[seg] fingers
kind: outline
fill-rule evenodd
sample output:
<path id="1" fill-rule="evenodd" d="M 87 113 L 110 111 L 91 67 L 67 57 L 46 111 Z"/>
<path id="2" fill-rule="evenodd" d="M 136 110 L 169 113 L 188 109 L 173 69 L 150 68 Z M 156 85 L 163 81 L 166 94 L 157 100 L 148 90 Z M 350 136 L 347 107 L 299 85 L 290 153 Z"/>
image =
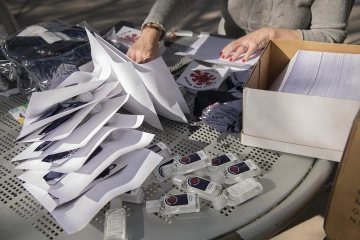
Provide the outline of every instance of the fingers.
<path id="1" fill-rule="evenodd" d="M 236 61 L 239 57 L 240 55 L 245 53 L 247 49 L 247 47 L 246 46 L 242 47 L 244 45 L 241 45 L 231 57 L 229 60 L 231 62 Z"/>
<path id="2" fill-rule="evenodd" d="M 242 62 L 247 62 L 253 53 L 258 49 L 258 45 L 255 43 L 251 43 L 249 46 L 249 47 L 245 55 L 242 60 Z"/>
<path id="3" fill-rule="evenodd" d="M 240 45 L 239 41 L 235 40 L 237 41 L 234 41 L 227 45 L 221 52 L 222 58 L 224 59 L 228 59 L 226 58 L 230 57 L 231 53 L 233 53 Z"/>

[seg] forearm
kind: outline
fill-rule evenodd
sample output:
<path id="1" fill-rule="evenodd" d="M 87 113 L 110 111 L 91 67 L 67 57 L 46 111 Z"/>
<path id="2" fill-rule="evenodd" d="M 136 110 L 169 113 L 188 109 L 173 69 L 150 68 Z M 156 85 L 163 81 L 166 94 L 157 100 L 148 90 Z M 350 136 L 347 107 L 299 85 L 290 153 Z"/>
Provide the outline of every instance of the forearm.
<path id="1" fill-rule="evenodd" d="M 178 22 L 179 22 L 184 15 L 192 8 L 195 3 L 195 0 L 157 0 L 153 6 L 148 16 L 143 23 L 153 22 L 158 24 L 165 30 L 169 29 Z"/>
<path id="2" fill-rule="evenodd" d="M 270 34 L 270 39 L 268 40 L 277 39 L 295 40 L 302 40 L 302 38 L 301 33 L 297 30 L 282 29 L 278 28 L 272 28 L 272 34 Z"/>

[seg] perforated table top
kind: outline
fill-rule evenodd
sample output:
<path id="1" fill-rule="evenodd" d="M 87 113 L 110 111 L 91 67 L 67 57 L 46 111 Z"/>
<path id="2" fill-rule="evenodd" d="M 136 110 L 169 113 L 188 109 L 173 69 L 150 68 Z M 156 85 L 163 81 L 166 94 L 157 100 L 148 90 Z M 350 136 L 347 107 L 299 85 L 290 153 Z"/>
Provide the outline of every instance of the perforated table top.
<path id="1" fill-rule="evenodd" d="M 146 124 L 142 125 L 139 130 L 157 134 L 152 143 L 161 141 L 168 145 L 174 154 L 183 155 L 204 149 L 211 156 L 228 152 L 235 152 L 242 159 L 252 158 L 262 168 L 262 175 L 260 181 L 264 188 L 263 194 L 239 206 L 225 208 L 220 211 L 215 211 L 209 201 L 201 200 L 201 213 L 178 215 L 168 217 L 157 214 L 146 214 L 145 209 L 145 204 L 126 204 L 128 239 L 212 239 L 233 231 L 237 231 L 246 239 L 266 239 L 286 225 L 291 220 L 304 209 L 314 195 L 320 188 L 330 174 L 333 164 L 327 161 L 281 153 L 240 145 L 239 134 L 219 134 L 213 129 L 205 125 L 196 127 L 161 118 L 164 131 L 157 130 Z M 13 141 L 22 127 L 11 117 L 7 111 L 27 102 L 20 96 L 14 96 L 9 98 L 0 97 L 0 240 L 61 239 L 103 239 L 104 212 L 108 209 L 108 205 L 104 207 L 85 229 L 73 235 L 67 235 L 50 215 L 21 185 L 21 181 L 16 178 L 23 171 L 13 169 L 18 163 L 8 162 L 26 147 Z M 179 69 L 191 59 L 172 55 L 175 51 L 183 50 L 195 40 L 188 38 L 177 40 L 165 53 L 164 58 L 171 71 Z M 182 192 L 167 181 L 161 184 L 154 184 L 146 187 L 145 201 L 151 199 L 156 199 L 165 194 Z M 193 109 L 193 95 L 187 94 L 185 98 L 191 110 Z M 190 123 L 195 120 L 189 115 Z"/>

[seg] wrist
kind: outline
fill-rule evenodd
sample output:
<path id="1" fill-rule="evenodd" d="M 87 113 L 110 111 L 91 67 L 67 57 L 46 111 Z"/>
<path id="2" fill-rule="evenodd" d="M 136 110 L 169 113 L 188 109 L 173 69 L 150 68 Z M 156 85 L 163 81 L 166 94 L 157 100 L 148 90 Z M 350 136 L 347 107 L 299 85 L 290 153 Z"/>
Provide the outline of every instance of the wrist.
<path id="1" fill-rule="evenodd" d="M 157 31 L 156 29 L 150 28 L 144 28 L 141 33 L 141 37 L 149 40 L 156 41 L 158 42 L 159 41 L 161 36 L 161 32 Z"/>

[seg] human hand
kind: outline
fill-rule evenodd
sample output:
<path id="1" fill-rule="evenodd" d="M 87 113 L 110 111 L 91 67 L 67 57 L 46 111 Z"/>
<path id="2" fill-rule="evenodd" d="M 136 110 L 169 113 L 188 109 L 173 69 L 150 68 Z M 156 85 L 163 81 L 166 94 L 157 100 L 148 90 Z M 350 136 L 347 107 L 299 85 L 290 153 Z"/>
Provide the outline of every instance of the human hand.
<path id="1" fill-rule="evenodd" d="M 142 31 L 142 33 L 138 39 L 129 49 L 127 53 L 127 56 L 137 63 L 144 63 L 149 62 L 159 57 L 159 40 L 161 33 L 151 28 L 147 28 Z"/>
<path id="2" fill-rule="evenodd" d="M 220 54 L 224 60 L 225 59 L 230 58 L 229 61 L 232 62 L 238 59 L 240 55 L 246 53 L 244 57 L 242 58 L 242 62 L 246 62 L 255 51 L 265 47 L 269 40 L 273 39 L 275 35 L 275 29 L 268 27 L 264 27 L 234 41 L 229 44 L 222 50 Z"/>

